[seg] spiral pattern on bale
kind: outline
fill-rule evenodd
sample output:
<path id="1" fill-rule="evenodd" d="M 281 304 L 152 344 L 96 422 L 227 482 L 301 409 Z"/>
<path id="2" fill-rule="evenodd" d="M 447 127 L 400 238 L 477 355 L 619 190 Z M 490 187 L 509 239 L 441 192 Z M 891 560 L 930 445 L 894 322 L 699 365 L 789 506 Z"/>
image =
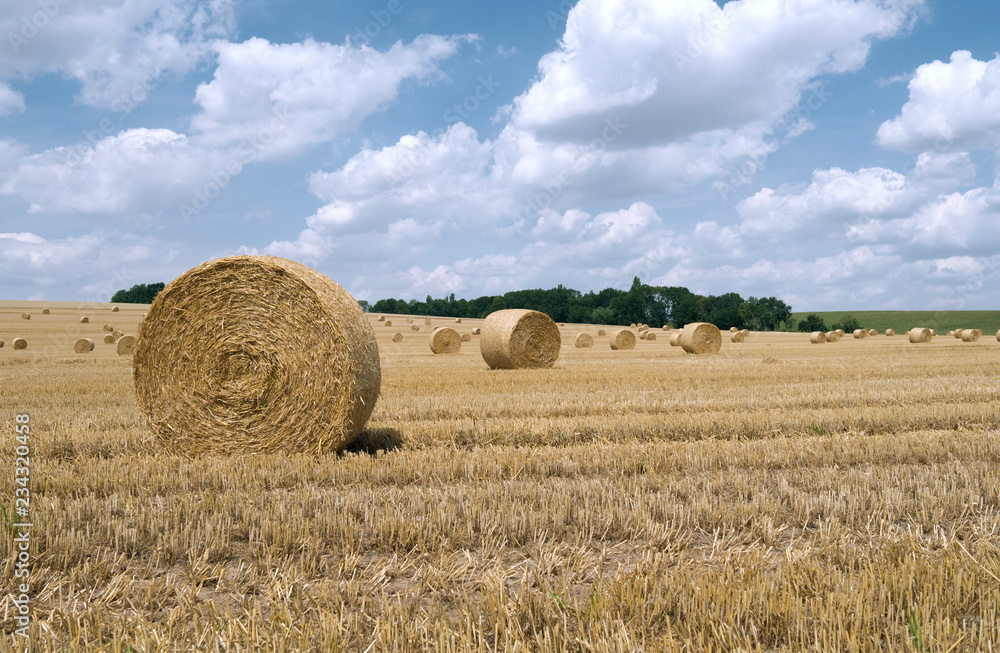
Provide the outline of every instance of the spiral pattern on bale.
<path id="1" fill-rule="evenodd" d="M 430 339 L 430 345 L 431 351 L 435 354 L 458 354 L 461 348 L 461 336 L 453 329 L 449 327 L 438 327 L 433 330 Z"/>
<path id="2" fill-rule="evenodd" d="M 107 344 L 115 344 L 116 340 L 116 338 L 110 333 L 109 333 L 104 336 L 104 343 Z"/>
<path id="3" fill-rule="evenodd" d="M 123 335 L 116 340 L 116 354 L 124 356 L 131 356 L 135 353 L 137 345 L 137 340 L 136 336 L 130 335 Z"/>
<path id="4" fill-rule="evenodd" d="M 681 332 L 679 343 L 686 353 L 697 354 L 718 353 L 721 349 L 722 340 L 720 331 L 714 324 L 699 322 L 687 324 Z"/>
<path id="5" fill-rule="evenodd" d="M 731 342 L 736 343 L 742 343 L 745 339 L 745 335 L 739 330 L 731 332 Z"/>
<path id="6" fill-rule="evenodd" d="M 26 340 L 23 338 L 18 337 L 13 339 L 12 344 L 14 350 L 22 350 L 26 349 L 28 344 Z"/>
<path id="7" fill-rule="evenodd" d="M 75 341 L 74 346 L 74 353 L 88 353 L 93 351 L 95 344 L 93 340 L 89 338 L 80 338 Z"/>
<path id="8" fill-rule="evenodd" d="M 930 329 L 917 327 L 912 329 L 908 333 L 908 339 L 910 343 L 930 343 L 932 337 Z"/>
<path id="9" fill-rule="evenodd" d="M 481 329 L 480 349 L 485 362 L 494 369 L 545 368 L 553 366 L 559 355 L 561 347 L 561 338 L 558 327 L 549 316 L 538 311 L 519 309 L 506 309 L 494 312 L 487 316 Z"/>
<path id="10" fill-rule="evenodd" d="M 404 339 L 402 333 L 397 332 L 393 334 L 392 341 L 395 342 L 400 342 Z"/>
<path id="11" fill-rule="evenodd" d="M 963 342 L 977 342 L 981 336 L 981 331 L 978 329 L 964 329 L 962 332 L 961 338 Z"/>
<path id="12" fill-rule="evenodd" d="M 868 337 L 868 331 L 863 329 L 857 329 L 853 331 L 853 337 L 856 339 L 862 339 Z"/>
<path id="13" fill-rule="evenodd" d="M 361 431 L 376 405 L 381 379 L 378 349 L 373 329 L 358 303 L 341 286 L 319 273 L 291 260 L 266 256 L 233 256 L 204 263 L 179 276 L 157 295 L 139 329 L 132 371 L 139 403 L 157 435 L 170 449 L 190 454 L 208 453 L 321 452 L 339 450 Z"/>
<path id="14" fill-rule="evenodd" d="M 593 337 L 589 334 L 583 333 L 579 333 L 575 338 L 574 344 L 576 348 L 589 348 L 593 347 Z"/>
<path id="15" fill-rule="evenodd" d="M 811 344 L 821 344 L 827 342 L 827 333 L 820 331 L 816 331 L 811 333 L 810 339 Z"/>
<path id="16" fill-rule="evenodd" d="M 613 350 L 629 350 L 634 349 L 636 342 L 636 337 L 634 333 L 627 329 L 621 329 L 614 332 L 610 335 L 610 348 Z"/>

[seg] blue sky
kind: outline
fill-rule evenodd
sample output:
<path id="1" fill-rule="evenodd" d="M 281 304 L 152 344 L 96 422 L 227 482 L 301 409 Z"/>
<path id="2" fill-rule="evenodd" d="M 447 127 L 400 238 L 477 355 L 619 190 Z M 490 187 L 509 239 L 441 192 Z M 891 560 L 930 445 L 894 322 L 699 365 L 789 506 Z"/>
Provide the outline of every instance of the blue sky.
<path id="1" fill-rule="evenodd" d="M 270 0 L 13 0 L 0 10 L 0 298 L 105 301 L 116 288 L 169 279 L 206 260 L 234 253 L 272 254 L 296 259 L 332 277 L 360 299 L 470 296 L 561 284 L 584 291 L 627 287 L 635 275 L 647 283 L 684 286 L 702 294 L 778 295 L 798 310 L 1000 308 L 1000 69 L 999 4 L 926 0 L 643 0 L 499 3 L 386 0 L 366 3 Z"/>

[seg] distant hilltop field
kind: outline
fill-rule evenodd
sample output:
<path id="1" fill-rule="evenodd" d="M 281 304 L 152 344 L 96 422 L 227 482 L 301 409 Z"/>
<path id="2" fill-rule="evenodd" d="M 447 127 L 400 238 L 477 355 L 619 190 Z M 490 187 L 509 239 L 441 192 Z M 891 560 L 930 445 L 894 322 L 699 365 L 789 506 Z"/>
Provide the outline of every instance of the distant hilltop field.
<path id="1" fill-rule="evenodd" d="M 893 329 L 898 333 L 904 333 L 914 327 L 934 328 L 939 334 L 962 328 L 979 328 L 985 333 L 993 334 L 1000 330 L 1000 310 L 936 311 L 929 311 L 852 311 L 792 312 L 792 319 L 798 322 L 813 314 L 823 320 L 828 326 L 841 321 L 846 317 L 853 317 L 858 321 L 861 328 L 878 330 L 881 334 L 887 329 Z"/>

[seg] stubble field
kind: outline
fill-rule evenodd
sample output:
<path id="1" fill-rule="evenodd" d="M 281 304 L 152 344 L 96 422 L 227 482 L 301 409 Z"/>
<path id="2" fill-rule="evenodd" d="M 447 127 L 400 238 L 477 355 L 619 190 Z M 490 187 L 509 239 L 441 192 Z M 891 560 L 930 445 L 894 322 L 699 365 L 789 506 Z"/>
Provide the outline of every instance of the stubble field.
<path id="1" fill-rule="evenodd" d="M 0 451 L 0 501 L 11 516 L 15 493 L 15 414 L 29 413 L 31 426 L 31 637 L 36 651 L 921 651 L 1000 651 L 1000 344 L 991 334 L 974 344 L 940 336 L 928 345 L 909 344 L 904 335 L 810 345 L 807 334 L 755 333 L 711 356 L 692 356 L 670 346 L 665 332 L 629 351 L 612 351 L 596 326 L 566 325 L 560 359 L 551 371 L 489 371 L 473 335 L 457 355 L 432 355 L 423 318 L 390 315 L 391 328 L 373 319 L 381 355 L 383 391 L 367 430 L 342 455 L 275 455 L 188 459 L 154 440 L 132 394 L 131 361 L 103 342 L 103 323 L 133 334 L 145 307 L 0 301 Z M 13 628 L 16 550 L 10 520 L 0 544 L 4 630 L 0 650 L 24 650 Z M 96 339 L 94 352 L 75 354 L 71 345 L 79 336 Z M 432 320 L 467 334 L 482 321 Z M 581 330 L 595 336 L 594 349 L 574 349 L 573 338 Z M 11 340 L 24 333 L 29 348 L 12 352 Z"/>

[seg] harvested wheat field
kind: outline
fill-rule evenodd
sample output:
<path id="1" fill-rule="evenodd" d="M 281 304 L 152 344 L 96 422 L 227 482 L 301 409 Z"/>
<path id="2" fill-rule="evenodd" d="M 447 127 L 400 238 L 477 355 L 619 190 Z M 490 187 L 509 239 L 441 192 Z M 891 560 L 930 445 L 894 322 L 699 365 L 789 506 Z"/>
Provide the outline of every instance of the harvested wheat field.
<path id="1" fill-rule="evenodd" d="M 183 454 L 162 448 L 147 425 L 133 389 L 131 360 L 103 342 L 103 322 L 135 334 L 147 306 L 58 303 L 0 302 L 0 340 L 28 340 L 28 349 L 0 348 L 0 409 L 8 442 L 1 492 L 7 516 L 14 504 L 14 415 L 31 415 L 31 631 L 34 651 L 887 651 L 1000 652 L 1000 341 L 940 338 L 914 345 L 905 338 L 850 338 L 818 348 L 803 334 L 754 333 L 742 343 L 722 342 L 719 353 L 691 356 L 664 340 L 640 340 L 633 349 L 613 351 L 600 334 L 593 348 L 574 347 L 577 333 L 615 332 L 613 325 L 558 325 L 563 347 L 551 369 L 489 369 L 475 340 L 450 356 L 435 355 L 422 335 L 393 342 L 394 330 L 376 327 L 382 378 L 380 394 L 366 429 L 340 453 Z M 5 632 L 0 650 L 24 650 L 10 616 L 16 611 L 15 542 L 2 539 Z M 72 344 L 84 337 L 99 343 L 90 353 L 75 355 Z M 481 328 L 484 320 L 463 319 L 462 330 Z"/>

